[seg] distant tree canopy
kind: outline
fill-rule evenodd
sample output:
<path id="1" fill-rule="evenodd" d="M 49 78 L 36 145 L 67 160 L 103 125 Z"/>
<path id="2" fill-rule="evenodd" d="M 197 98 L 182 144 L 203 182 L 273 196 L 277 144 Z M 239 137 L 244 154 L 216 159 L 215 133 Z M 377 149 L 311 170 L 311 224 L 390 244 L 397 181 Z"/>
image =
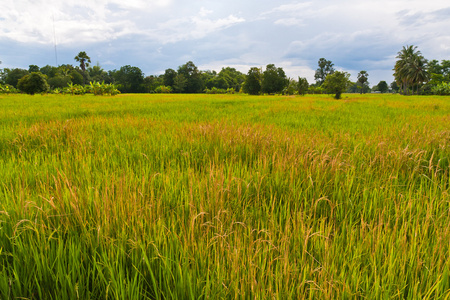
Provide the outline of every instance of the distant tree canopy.
<path id="1" fill-rule="evenodd" d="M 320 58 L 318 62 L 318 68 L 315 73 L 315 78 L 316 82 L 319 86 L 323 84 L 327 76 L 331 74 L 335 71 L 333 67 L 334 65 L 331 61 L 327 60 L 324 58 Z"/>
<path id="2" fill-rule="evenodd" d="M 254 95 L 261 94 L 284 94 L 291 95 L 296 94 L 303 95 L 307 93 L 315 94 L 333 91 L 334 82 L 339 76 L 333 77 L 325 84 L 327 78 L 335 73 L 334 65 L 331 61 L 320 57 L 314 77 L 317 83 L 309 85 L 306 78 L 298 77 L 298 81 L 292 78 L 288 78 L 283 68 L 268 63 L 265 69 L 253 67 L 245 74 L 231 67 L 223 67 L 219 73 L 213 70 L 201 71 L 193 62 L 189 61 L 175 69 L 170 68 L 165 70 L 164 74 L 145 76 L 140 68 L 128 65 L 122 67 L 118 70 L 105 71 L 98 63 L 90 67 L 91 59 L 85 51 L 81 51 L 74 59 L 78 62 L 79 66 L 67 64 L 56 67 L 48 65 L 41 67 L 34 65 L 29 65 L 28 69 L 12 68 L 0 69 L 0 83 L 16 88 L 20 79 L 32 73 L 42 73 L 51 89 L 62 89 L 75 85 L 87 85 L 91 82 L 110 84 L 115 84 L 121 93 L 173 93 L 228 93 L 243 92 Z M 406 95 L 414 93 L 421 94 L 436 94 L 443 95 L 450 94 L 448 87 L 450 83 L 450 60 L 434 60 L 428 61 L 415 46 L 405 46 L 397 54 L 397 60 L 394 67 L 394 73 L 395 81 L 388 86 L 385 81 L 381 81 L 371 90 L 400 92 Z M 357 81 L 350 84 L 345 91 L 352 93 L 361 93 L 370 92 L 368 79 L 369 75 L 367 71 L 363 70 L 357 74 Z M 332 92 L 340 98 L 341 94 Z"/>
<path id="3" fill-rule="evenodd" d="M 388 92 L 389 88 L 389 87 L 386 81 L 381 81 L 377 84 L 377 88 L 381 93 L 385 93 Z"/>
<path id="4" fill-rule="evenodd" d="M 246 78 L 246 79 L 243 85 L 243 91 L 251 95 L 257 95 L 261 92 L 261 87 L 262 73 L 260 68 L 252 67 L 248 72 Z"/>
<path id="5" fill-rule="evenodd" d="M 165 86 L 168 86 L 173 87 L 175 82 L 175 79 L 177 75 L 177 73 L 175 70 L 171 69 L 166 69 L 164 74 L 163 77 L 163 82 Z"/>
<path id="6" fill-rule="evenodd" d="M 29 73 L 36 72 L 40 72 L 40 68 L 36 65 L 29 65 L 28 73 L 29 71 Z"/>
<path id="7" fill-rule="evenodd" d="M 17 68 L 13 68 L 15 69 L 4 69 L 5 75 L 5 80 L 4 78 L 5 83 L 17 88 L 18 83 L 21 78 L 29 74 L 28 70 Z"/>
<path id="8" fill-rule="evenodd" d="M 363 70 L 359 72 L 357 76 L 359 86 L 358 84 L 359 89 L 360 87 L 360 92 L 361 94 L 366 92 L 367 91 L 369 86 L 368 85 L 368 80 L 369 74 L 364 70 Z"/>
<path id="9" fill-rule="evenodd" d="M 190 61 L 185 64 L 179 67 L 177 71 L 178 75 L 182 75 L 182 78 L 179 78 L 179 81 L 183 81 L 183 83 L 177 87 L 182 91 L 179 92 L 188 93 L 199 93 L 203 91 L 203 84 L 201 74 L 196 65 L 191 61 Z"/>
<path id="10" fill-rule="evenodd" d="M 274 94 L 281 93 L 288 84 L 289 82 L 283 69 L 281 68 L 276 68 L 274 64 L 270 64 L 266 66 L 266 70 L 262 73 L 261 92 L 269 94 Z"/>
<path id="11" fill-rule="evenodd" d="M 107 83 L 111 83 L 112 81 L 112 79 L 108 72 L 103 69 L 98 63 L 97 65 L 90 67 L 87 68 L 88 77 L 89 81 L 103 82 Z"/>
<path id="12" fill-rule="evenodd" d="M 144 79 L 144 75 L 141 69 L 137 67 L 128 65 L 121 67 L 118 71 L 114 70 L 110 74 L 113 78 L 114 83 L 118 85 L 118 88 L 121 93 L 140 93 L 144 91 L 144 85 L 143 87 Z"/>
<path id="13" fill-rule="evenodd" d="M 307 93 L 309 86 L 309 84 L 306 78 L 303 78 L 299 77 L 298 80 L 298 88 L 297 86 L 298 94 L 301 95 L 305 95 Z"/>
<path id="14" fill-rule="evenodd" d="M 228 89 L 234 89 L 235 92 L 240 90 L 245 79 L 245 75 L 234 68 L 226 67 L 221 70 L 218 74 L 214 71 L 207 71 L 203 73 L 204 77 L 205 85 L 207 89 L 215 88 L 227 90 Z"/>
<path id="15" fill-rule="evenodd" d="M 390 85 L 390 89 L 391 87 L 392 92 L 397 93 L 399 89 L 399 88 L 396 81 L 393 81 Z"/>

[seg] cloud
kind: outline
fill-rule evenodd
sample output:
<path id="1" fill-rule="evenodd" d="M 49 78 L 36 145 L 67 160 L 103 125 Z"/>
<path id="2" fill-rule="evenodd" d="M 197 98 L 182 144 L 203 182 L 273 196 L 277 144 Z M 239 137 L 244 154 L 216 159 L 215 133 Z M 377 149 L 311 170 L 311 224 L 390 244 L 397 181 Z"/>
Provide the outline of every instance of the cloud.
<path id="1" fill-rule="evenodd" d="M 9 2 L 5 9 L 0 12 L 0 24 L 4 29 L 0 31 L 0 37 L 5 37 L 12 40 L 28 43 L 34 43 L 53 44 L 55 35 L 59 44 L 85 44 L 113 40 L 128 35 L 139 36 L 156 40 L 161 43 L 172 43 L 185 40 L 202 38 L 211 33 L 245 21 L 242 17 L 238 17 L 231 14 L 225 17 L 216 18 L 206 17 L 214 12 L 203 7 L 195 15 L 178 17 L 159 21 L 158 12 L 172 3 L 172 1 L 162 0 L 149 2 L 140 0 L 120 1 L 115 0 L 107 1 L 75 1 L 71 0 L 63 2 L 54 1 L 43 6 L 36 2 L 17 0 L 19 2 Z M 150 21 L 148 20 L 150 16 L 156 16 Z M 7 28 L 16 28 L 13 32 Z M 18 9 L 22 4 L 24 9 Z"/>
<path id="2" fill-rule="evenodd" d="M 158 23 L 155 28 L 147 31 L 141 30 L 140 34 L 144 35 L 163 44 L 174 43 L 185 40 L 200 39 L 211 33 L 222 30 L 245 21 L 245 19 L 231 15 L 227 17 L 217 19 L 205 18 L 205 11 L 201 10 L 198 15 L 190 17 L 184 17 L 177 19 L 173 19 L 162 23 Z"/>
<path id="3" fill-rule="evenodd" d="M 425 2 L 421 0 L 387 0 L 371 1 L 349 0 L 282 0 L 278 1 L 260 0 L 240 0 L 218 1 L 192 0 L 187 2 L 180 0 L 64 0 L 3 0 L 0 12 L 0 59 L 3 63 L 1 67 L 26 67 L 30 64 L 53 64 L 55 60 L 54 41 L 56 36 L 59 63 L 74 63 L 73 58 L 79 51 L 86 51 L 93 61 L 98 61 L 106 67 L 115 68 L 128 64 L 138 66 L 147 74 L 158 73 L 167 68 L 175 68 L 189 60 L 203 67 L 219 69 L 228 66 L 234 66 L 245 73 L 253 66 L 264 67 L 269 63 L 283 67 L 290 77 L 302 76 L 313 82 L 317 61 L 321 57 L 332 60 L 337 67 L 351 72 L 368 71 L 373 82 L 390 79 L 376 76 L 391 76 L 396 54 L 404 45 L 417 45 L 427 59 L 449 59 L 450 29 L 450 8 L 447 0 L 436 0 Z"/>
<path id="4" fill-rule="evenodd" d="M 275 21 L 274 24 L 278 25 L 293 26 L 305 26 L 305 22 L 297 18 L 286 18 L 284 19 L 280 19 Z"/>

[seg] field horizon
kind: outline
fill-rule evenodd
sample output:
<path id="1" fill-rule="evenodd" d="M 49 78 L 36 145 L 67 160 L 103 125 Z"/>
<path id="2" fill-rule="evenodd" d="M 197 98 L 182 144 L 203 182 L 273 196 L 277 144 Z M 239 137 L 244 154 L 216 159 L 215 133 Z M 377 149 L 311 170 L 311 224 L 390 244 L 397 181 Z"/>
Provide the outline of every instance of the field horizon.
<path id="1" fill-rule="evenodd" d="M 388 94 L 344 94 L 340 101 L 326 95 L 278 96 L 159 94 L 122 94 L 117 96 L 23 95 L 0 95 L 0 299 L 256 299 L 354 299 L 449 299 L 450 293 L 450 96 L 404 96 Z"/>

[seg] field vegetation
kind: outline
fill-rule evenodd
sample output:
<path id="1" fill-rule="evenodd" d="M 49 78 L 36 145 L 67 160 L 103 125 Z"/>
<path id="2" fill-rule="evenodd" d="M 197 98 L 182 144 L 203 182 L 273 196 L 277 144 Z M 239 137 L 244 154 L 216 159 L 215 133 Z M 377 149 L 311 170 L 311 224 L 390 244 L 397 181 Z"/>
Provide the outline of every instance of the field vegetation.
<path id="1" fill-rule="evenodd" d="M 340 102 L 326 95 L 278 96 L 152 94 L 142 95 L 121 94 L 116 96 L 28 95 L 0 95 L 0 299 L 355 299 L 449 299 L 450 293 L 450 97 L 343 94 Z"/>

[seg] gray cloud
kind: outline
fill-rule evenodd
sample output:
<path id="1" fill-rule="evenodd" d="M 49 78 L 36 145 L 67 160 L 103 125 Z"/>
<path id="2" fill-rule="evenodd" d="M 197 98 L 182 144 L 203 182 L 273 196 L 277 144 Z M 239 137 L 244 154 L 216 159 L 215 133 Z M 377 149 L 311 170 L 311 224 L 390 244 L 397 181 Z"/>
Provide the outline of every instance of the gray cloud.
<path id="1" fill-rule="evenodd" d="M 0 55 L 1 67 L 26 67 L 30 64 L 55 64 L 54 45 L 55 32 L 58 52 L 58 63 L 75 63 L 73 57 L 80 51 L 86 51 L 93 61 L 98 62 L 107 69 L 113 69 L 128 64 L 138 66 L 148 75 L 162 72 L 167 68 L 176 68 L 190 59 L 203 68 L 216 69 L 227 66 L 235 67 L 246 73 L 251 66 L 263 67 L 270 63 L 283 67 L 290 77 L 303 76 L 312 82 L 318 59 L 324 57 L 333 61 L 336 67 L 349 71 L 354 76 L 361 70 L 367 70 L 371 74 L 370 81 L 376 83 L 380 80 L 390 81 L 396 54 L 403 45 L 416 44 L 427 58 L 450 59 L 450 19 L 450 8 L 446 0 L 436 0 L 431 3 L 418 0 L 379 0 L 359 1 L 353 0 L 279 1 L 259 0 L 243 1 L 233 0 L 225 1 L 138 0 L 121 1 L 117 0 L 45 0 L 5 0 L 0 15 Z"/>

